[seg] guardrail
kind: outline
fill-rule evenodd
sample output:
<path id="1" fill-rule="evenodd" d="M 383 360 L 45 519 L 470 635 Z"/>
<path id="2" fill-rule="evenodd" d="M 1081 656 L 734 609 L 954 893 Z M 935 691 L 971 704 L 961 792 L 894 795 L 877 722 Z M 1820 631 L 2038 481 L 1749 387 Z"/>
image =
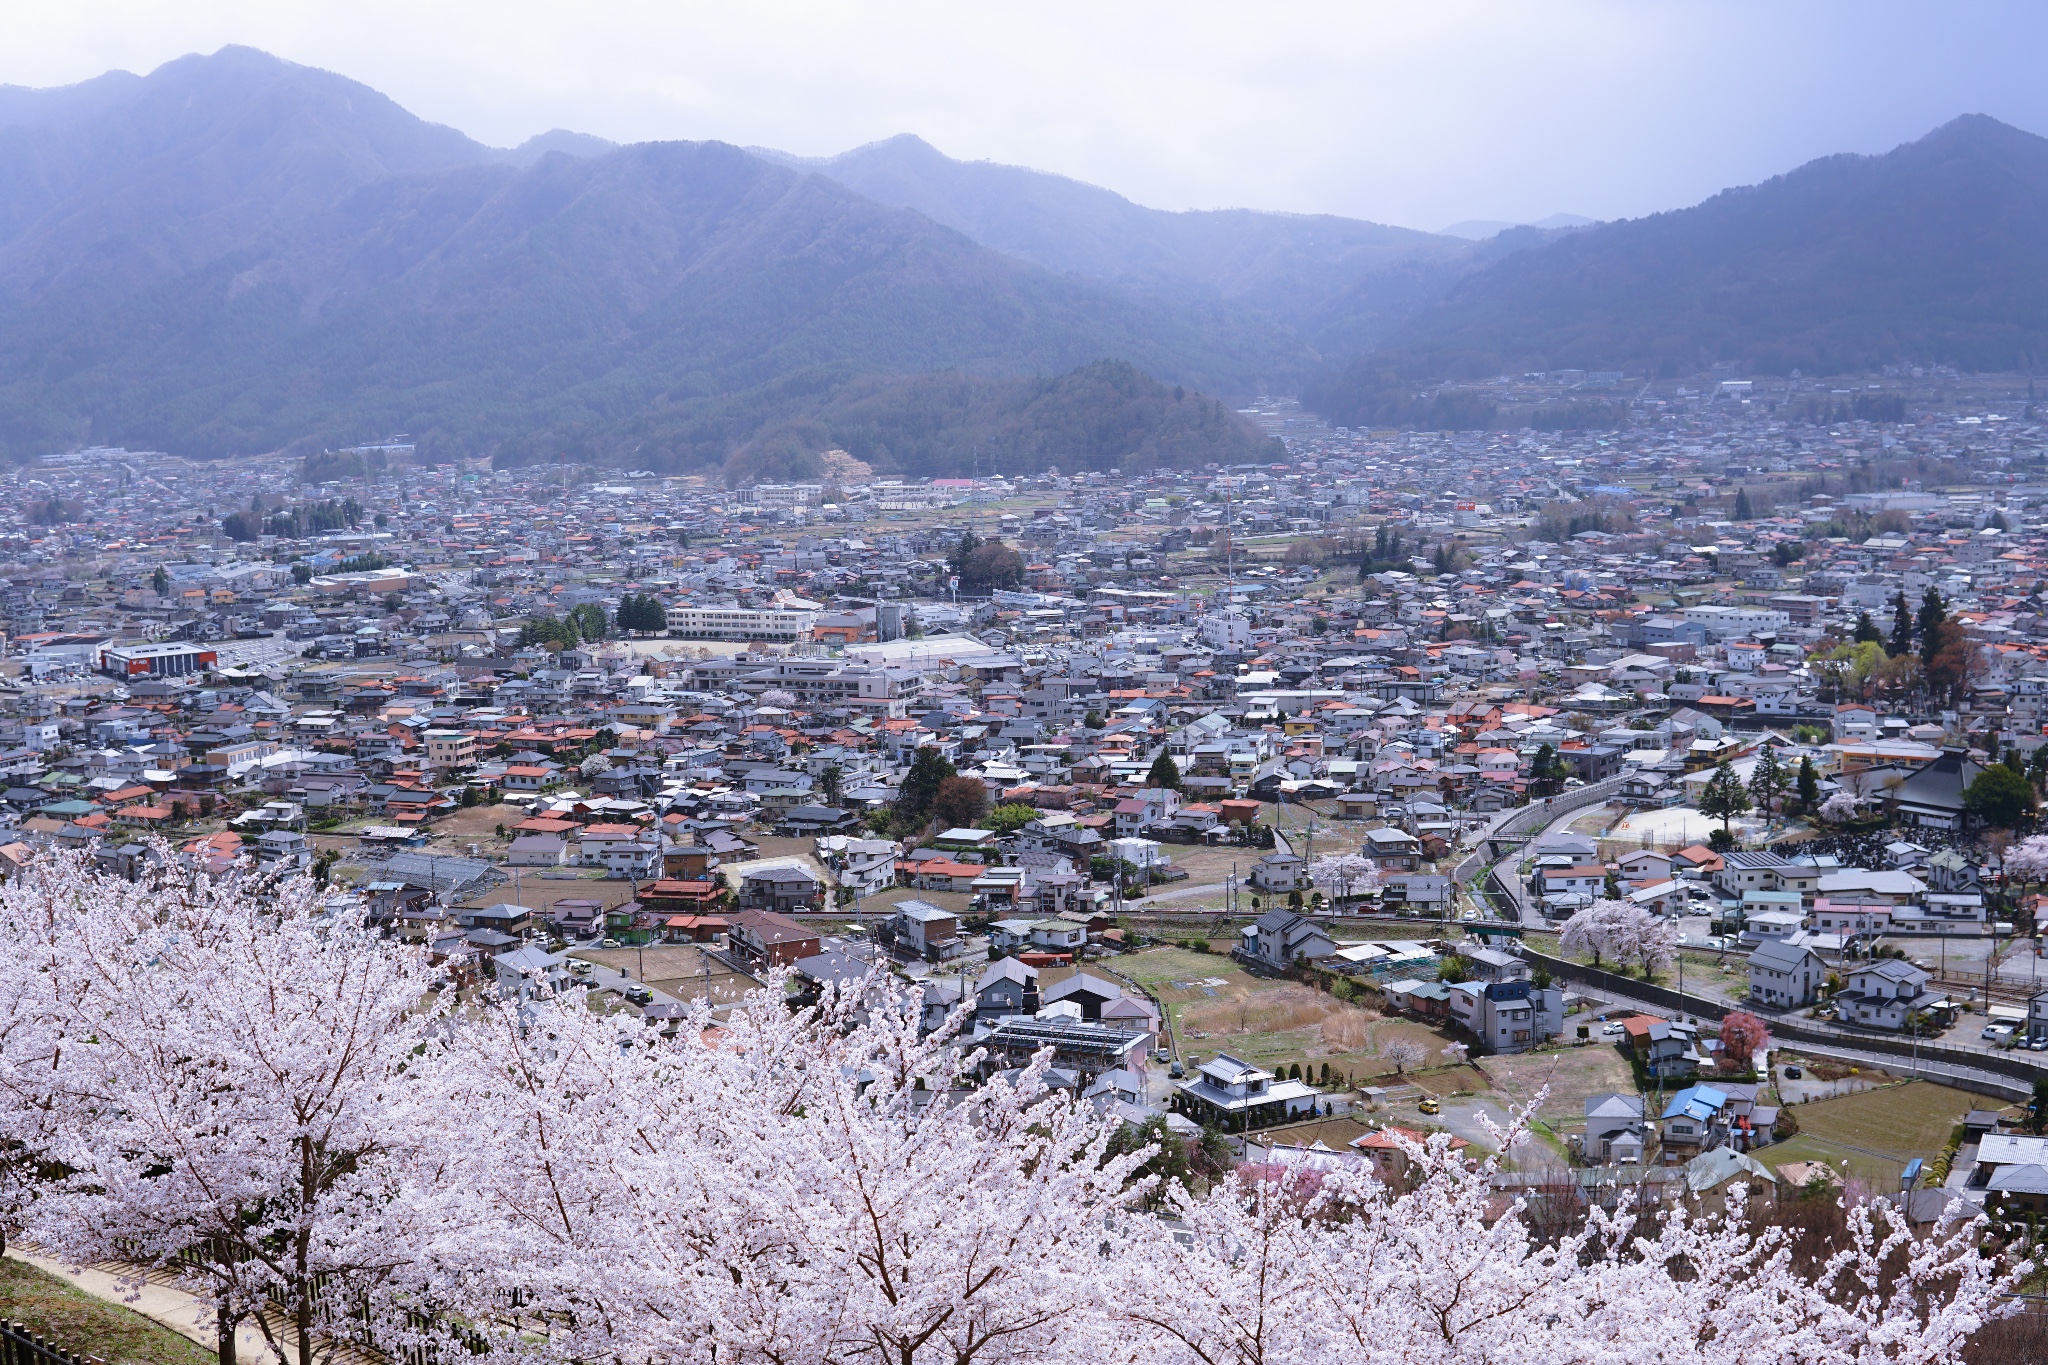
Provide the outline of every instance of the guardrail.
<path id="1" fill-rule="evenodd" d="M 0 1365 L 106 1365 L 102 1358 L 70 1352 L 31 1331 L 23 1323 L 0 1321 Z"/>

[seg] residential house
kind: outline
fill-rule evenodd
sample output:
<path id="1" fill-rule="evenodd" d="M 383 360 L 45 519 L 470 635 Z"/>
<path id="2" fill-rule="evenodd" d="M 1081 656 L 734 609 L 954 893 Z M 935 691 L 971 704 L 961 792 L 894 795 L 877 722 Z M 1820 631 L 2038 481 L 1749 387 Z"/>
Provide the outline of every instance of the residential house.
<path id="1" fill-rule="evenodd" d="M 1269 968 L 1282 971 L 1299 959 L 1313 960 L 1331 956 L 1337 949 L 1326 931 L 1303 915 L 1287 909 L 1275 909 L 1266 912 L 1243 930 L 1241 952 L 1250 959 Z"/>
<path id="2" fill-rule="evenodd" d="M 1694 1085 L 1676 1092 L 1667 1103 L 1662 1115 L 1662 1139 L 1665 1147 L 1702 1151 L 1723 1145 L 1728 1138 L 1727 1093 L 1712 1086 Z"/>
<path id="3" fill-rule="evenodd" d="M 1248 883 L 1254 891 L 1270 894 L 1283 894 L 1312 889 L 1313 883 L 1306 862 L 1298 855 L 1285 851 L 1276 851 L 1266 855 L 1253 864 L 1248 875 Z"/>
<path id="4" fill-rule="evenodd" d="M 1525 1052 L 1560 1033 L 1563 1021 L 1563 991 L 1557 987 L 1540 988 L 1525 979 L 1499 982 L 1471 981 L 1448 984 L 1450 1017 L 1471 1035 L 1479 1051 L 1493 1055 Z"/>
<path id="5" fill-rule="evenodd" d="M 1641 1095 L 1609 1093 L 1589 1097 L 1584 1101 L 1586 1128 L 1582 1149 L 1585 1157 L 1614 1165 L 1640 1165 L 1643 1161 L 1650 1131 L 1645 1119 L 1645 1101 Z"/>
<path id="6" fill-rule="evenodd" d="M 947 960 L 964 952 L 965 944 L 959 933 L 959 920 L 957 914 L 918 900 L 905 900 L 896 904 L 890 917 L 881 927 L 880 936 L 884 943 L 930 962 Z"/>
<path id="7" fill-rule="evenodd" d="M 1794 945 L 1776 938 L 1763 941 L 1751 952 L 1747 960 L 1750 999 L 1760 1005 L 1775 1009 L 1803 1008 L 1817 1002 L 1827 974 L 1826 964 L 1812 947 Z"/>
<path id="8" fill-rule="evenodd" d="M 989 963 L 976 981 L 976 1020 L 983 1021 L 1014 1014 L 1033 1015 L 1039 1008 L 1038 970 L 1013 958 L 1001 958 Z"/>
<path id="9" fill-rule="evenodd" d="M 822 940 L 817 932 L 783 915 L 762 909 L 746 909 L 731 917 L 727 932 L 728 943 L 736 955 L 753 967 L 760 968 L 790 965 L 819 951 Z"/>
<path id="10" fill-rule="evenodd" d="M 1224 1052 L 1197 1068 L 1195 1076 L 1178 1084 L 1174 1103 L 1176 1110 L 1205 1125 L 1213 1125 L 1227 1132 L 1241 1132 L 1314 1114 L 1321 1091 L 1301 1081 L 1281 1081 L 1271 1073 Z"/>
<path id="11" fill-rule="evenodd" d="M 1904 1031 L 1913 1015 L 1946 1007 L 1947 999 L 1927 989 L 1931 974 L 1909 962 L 1896 959 L 1882 959 L 1861 964 L 1851 971 L 1847 988 L 1836 997 L 1836 1015 L 1841 1022 L 1890 1031 Z"/>
<path id="12" fill-rule="evenodd" d="M 1446 914 L 1454 896 L 1454 889 L 1450 877 L 1440 874 L 1410 873 L 1388 877 L 1382 885 L 1381 902 L 1383 907 L 1401 912 L 1432 916 Z"/>
<path id="13" fill-rule="evenodd" d="M 783 913 L 817 910 L 822 902 L 822 884 L 805 868 L 791 864 L 752 867 L 741 872 L 737 903 L 741 909 L 755 909 Z"/>

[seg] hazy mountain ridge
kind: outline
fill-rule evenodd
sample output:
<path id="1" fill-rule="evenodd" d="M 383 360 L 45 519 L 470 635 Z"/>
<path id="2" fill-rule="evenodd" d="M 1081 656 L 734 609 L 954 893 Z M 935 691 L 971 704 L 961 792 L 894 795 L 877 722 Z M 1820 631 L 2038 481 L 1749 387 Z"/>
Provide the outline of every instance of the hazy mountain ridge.
<path id="1" fill-rule="evenodd" d="M 723 143 L 653 143 L 610 149 L 577 134 L 550 133 L 506 153 L 415 118 L 367 87 L 239 48 L 79 93 L 8 91 L 0 107 L 29 111 L 0 133 L 0 196 L 16 210 L 0 229 L 0 388 L 7 444 L 20 454 L 76 440 L 118 440 L 224 453 L 406 430 L 445 450 L 487 450 L 518 437 L 625 459 L 636 452 L 625 433 L 650 411 L 676 412 L 805 368 L 1058 374 L 1111 355 L 1183 384 L 1241 391 L 1255 375 L 1303 373 L 1314 357 L 1281 330 L 1218 307 L 1182 307 L 1047 272 L 987 250 L 915 213 L 878 206 L 826 178 L 775 166 Z"/>
<path id="2" fill-rule="evenodd" d="M 878 202 L 916 210 L 986 246 L 1052 270 L 1111 282 L 1169 298 L 1236 303 L 1293 328 L 1320 351 L 1348 351 L 1384 336 L 1392 325 L 1437 296 L 1479 259 L 1470 244 L 1435 234 L 1331 215 L 1290 214 L 1239 209 L 1171 211 L 1143 207 L 1109 190 L 1056 174 L 992 162 L 951 159 L 916 136 L 905 134 L 824 159 L 763 153 L 833 179 Z"/>
<path id="3" fill-rule="evenodd" d="M 1360 361 L 1349 378 L 1320 381 L 1308 390 L 1328 413 L 1349 410 L 1358 392 L 1381 385 L 1389 371 L 1415 377 L 1573 368 L 1621 369 L 1631 373 L 1686 374 L 1724 360 L 1757 372 L 1845 373 L 1899 361 L 1939 361 L 1974 369 L 2024 368 L 2048 350 L 2048 141 L 1982 116 L 1966 116 L 1883 155 L 1825 157 L 1755 186 L 1730 189 L 1690 208 L 1588 228 L 1505 258 L 1459 282 L 1441 303 L 1415 314 L 1380 353 Z"/>

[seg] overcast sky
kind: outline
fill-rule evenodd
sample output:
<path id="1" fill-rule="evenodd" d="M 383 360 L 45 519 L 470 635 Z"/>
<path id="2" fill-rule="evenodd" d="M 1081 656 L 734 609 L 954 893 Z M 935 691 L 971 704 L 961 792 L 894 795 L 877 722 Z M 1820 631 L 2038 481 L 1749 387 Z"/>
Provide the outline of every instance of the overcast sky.
<path id="1" fill-rule="evenodd" d="M 1677 207 L 1834 151 L 1881 152 L 1964 112 L 1984 112 L 2034 131 L 2048 131 L 2048 83 L 2040 79 L 2048 6 L 1986 3 L 1604 3 L 1600 0 L 1499 3 L 1125 3 L 1121 0 L 856 4 L 693 3 L 689 0 L 445 3 L 428 0 L 183 0 L 178 4 L 69 2 L 10 8 L 0 49 L 0 82 L 48 86 L 239 42 L 365 81 L 420 114 L 501 146 L 558 125 L 623 141 L 714 138 L 820 156 L 901 132 L 917 132 L 949 155 L 1057 170 L 1163 208 L 1238 206 L 1341 214 L 1429 229 L 1470 218 L 1528 220 L 1563 211 L 1610 219 Z"/>

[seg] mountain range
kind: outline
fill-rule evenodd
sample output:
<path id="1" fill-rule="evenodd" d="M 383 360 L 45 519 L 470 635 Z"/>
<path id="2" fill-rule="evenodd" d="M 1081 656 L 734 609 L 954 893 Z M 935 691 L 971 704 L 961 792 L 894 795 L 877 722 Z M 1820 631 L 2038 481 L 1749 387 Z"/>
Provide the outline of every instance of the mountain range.
<path id="1" fill-rule="evenodd" d="M 1563 215 L 1533 227 L 1471 222 L 1437 235 L 1332 216 L 1155 210 L 1071 179 L 1017 167 L 954 160 L 908 135 L 818 161 L 713 142 L 614 143 L 559 129 L 502 150 L 417 118 L 368 86 L 240 47 L 56 89 L 0 88 L 0 455 L 20 458 L 86 441 L 149 445 L 201 456 L 331 446 L 406 431 L 431 458 L 486 453 L 508 461 L 575 459 L 669 469 L 802 472 L 837 445 L 889 472 L 1052 463 L 1197 463 L 1257 458 L 1262 438 L 1231 409 L 1251 394 L 1292 392 L 1337 421 L 1436 420 L 1417 380 L 1560 367 L 1677 375 L 1717 363 L 1824 374 L 1909 358 L 1991 369 L 2031 365 L 2048 339 L 2048 142 L 1982 117 L 1963 118 L 1882 157 L 1835 156 L 1671 214 L 1593 225 Z"/>
<path id="2" fill-rule="evenodd" d="M 769 419 L 777 386 L 835 387 L 869 375 L 1058 375 L 1111 357 L 1169 384 L 1241 394 L 1267 373 L 1288 384 L 1317 359 L 1286 327 L 1220 300 L 1180 302 L 1051 271 L 983 247 L 923 215 L 866 199 L 834 181 L 718 143 L 651 143 L 615 148 L 559 131 L 505 152 L 416 118 L 365 86 L 244 48 L 172 62 L 143 78 L 119 74 L 55 91 L 0 89 L 0 440 L 14 456 L 85 441 L 121 441 L 208 455 L 325 445 L 404 430 L 442 454 L 505 450 L 654 464 L 709 464 L 703 431 L 727 454 Z M 1220 453 L 1251 444 L 1234 413 Z"/>
<path id="3" fill-rule="evenodd" d="M 2031 370 L 2048 357 L 2048 139 L 1972 114 L 1882 155 L 1825 157 L 1757 185 L 1728 190 L 1690 208 L 1586 228 L 1472 271 L 1437 302 L 1411 315 L 1373 354 L 1308 386 L 1303 399 L 1339 421 L 1367 421 L 1420 378 L 1577 368 L 1676 377 L 1728 362 L 1741 372 L 1831 374 L 1865 371 L 1893 362 L 1938 362 L 1983 371 Z"/>

